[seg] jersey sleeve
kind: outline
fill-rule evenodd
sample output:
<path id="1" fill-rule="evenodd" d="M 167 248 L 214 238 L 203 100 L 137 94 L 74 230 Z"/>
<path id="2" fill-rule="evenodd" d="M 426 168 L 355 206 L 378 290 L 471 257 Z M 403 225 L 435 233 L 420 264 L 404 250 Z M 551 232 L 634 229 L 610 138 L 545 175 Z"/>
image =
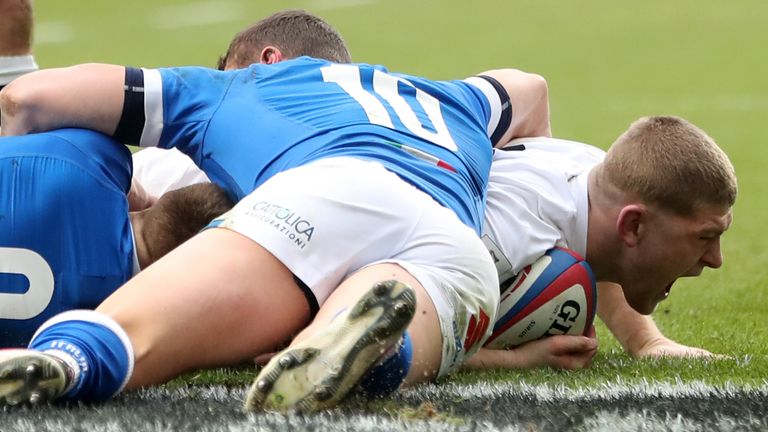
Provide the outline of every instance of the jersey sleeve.
<path id="1" fill-rule="evenodd" d="M 129 144 L 134 143 L 142 147 L 177 148 L 195 159 L 200 152 L 204 134 L 209 120 L 218 107 L 236 73 L 218 71 L 200 67 L 180 67 L 176 68 L 144 69 L 126 68 L 125 97 L 124 109 L 115 135 L 118 140 Z"/>
<path id="2" fill-rule="evenodd" d="M 486 129 L 488 136 L 493 144 L 497 143 L 511 125 L 512 113 L 512 109 L 509 96 L 503 86 L 495 79 L 489 76 L 482 75 L 468 78 L 464 82 L 470 84 L 482 93 L 487 104 L 486 119 Z"/>
<path id="3" fill-rule="evenodd" d="M 462 135 L 462 131 L 456 128 L 456 124 L 463 124 L 472 123 L 471 130 L 483 130 L 491 143 L 495 144 L 507 130 L 511 123 L 511 106 L 508 95 L 504 87 L 493 78 L 488 76 L 477 76 L 468 78 L 464 80 L 440 81 L 434 81 L 412 76 L 391 73 L 414 84 L 419 88 L 436 97 L 440 100 L 441 105 L 451 104 L 451 108 L 442 112 L 446 119 L 446 124 L 451 124 L 450 135 Z"/>

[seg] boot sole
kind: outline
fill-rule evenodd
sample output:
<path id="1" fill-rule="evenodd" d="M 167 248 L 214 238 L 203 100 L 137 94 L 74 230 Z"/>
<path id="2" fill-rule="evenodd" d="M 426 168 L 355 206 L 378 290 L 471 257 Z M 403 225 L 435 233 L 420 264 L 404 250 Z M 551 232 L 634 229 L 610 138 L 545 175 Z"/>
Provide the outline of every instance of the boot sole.
<path id="1" fill-rule="evenodd" d="M 245 405 L 247 412 L 262 409 L 281 412 L 291 411 L 308 413 L 335 406 L 362 377 L 380 356 L 398 341 L 414 316 L 416 305 L 415 291 L 404 284 L 393 279 L 375 284 L 349 311 L 344 319 L 335 319 L 324 332 L 304 341 L 298 347 L 288 348 L 270 361 L 255 380 L 248 393 Z"/>

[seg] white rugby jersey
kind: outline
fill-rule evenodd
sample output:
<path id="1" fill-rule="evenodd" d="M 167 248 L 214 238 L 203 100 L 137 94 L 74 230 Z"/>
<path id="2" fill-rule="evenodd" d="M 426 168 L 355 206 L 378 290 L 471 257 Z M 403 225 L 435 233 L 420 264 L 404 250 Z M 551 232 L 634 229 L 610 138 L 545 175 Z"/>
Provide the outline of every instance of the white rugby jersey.
<path id="1" fill-rule="evenodd" d="M 148 147 L 133 154 L 133 177 L 151 196 L 160 197 L 166 193 L 189 185 L 201 183 L 209 183 L 210 181 L 206 174 L 194 164 L 190 158 L 176 149 L 163 149 L 155 147 Z"/>
<path id="2" fill-rule="evenodd" d="M 550 138 L 523 138 L 511 142 L 502 150 L 495 150 L 488 187 L 483 240 L 494 258 L 502 285 L 522 269 L 540 257 L 549 249 L 556 246 L 568 247 L 585 257 L 586 251 L 588 211 L 587 177 L 592 168 L 604 158 L 605 152 L 595 147 L 572 141 Z"/>

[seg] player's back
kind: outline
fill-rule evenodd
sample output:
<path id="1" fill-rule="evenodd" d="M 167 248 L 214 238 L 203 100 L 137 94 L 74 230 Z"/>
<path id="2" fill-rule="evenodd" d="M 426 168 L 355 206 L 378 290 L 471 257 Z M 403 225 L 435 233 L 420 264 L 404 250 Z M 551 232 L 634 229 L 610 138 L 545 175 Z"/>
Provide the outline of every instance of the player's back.
<path id="1" fill-rule="evenodd" d="M 307 58 L 271 65 L 253 65 L 247 69 L 224 75 L 192 68 L 161 70 L 165 114 L 161 146 L 175 145 L 188 154 L 203 168 L 212 180 L 225 186 L 239 199 L 277 172 L 322 158 L 348 156 L 378 161 L 443 204 L 455 210 L 461 219 L 477 230 L 482 223 L 482 205 L 491 156 L 491 146 L 488 131 L 491 115 L 490 103 L 480 89 L 464 81 L 438 82 L 420 78 L 388 73 L 381 67 L 366 65 L 343 65 Z M 189 86 L 204 87 L 195 84 L 202 74 L 207 83 L 211 78 L 223 88 L 220 100 L 215 99 L 217 90 L 206 88 L 211 94 L 188 98 Z M 189 107 L 207 99 L 216 103 L 212 111 L 189 114 Z"/>
<path id="2" fill-rule="evenodd" d="M 568 247 L 582 255 L 586 255 L 586 240 L 588 217 L 587 181 L 590 170 L 603 159 L 605 153 L 599 149 L 582 143 L 552 138 L 522 138 L 511 143 L 502 150 L 496 150 L 490 175 L 485 216 L 484 240 L 495 256 L 497 268 L 502 282 L 536 260 L 554 246 Z"/>
<path id="3" fill-rule="evenodd" d="M 0 218 L 0 347 L 24 345 L 37 327 L 46 319 L 61 311 L 76 308 L 93 308 L 134 273 L 134 245 L 129 221 L 126 194 L 130 185 L 130 152 L 123 146 L 96 132 L 69 129 L 47 133 L 0 139 Z"/>

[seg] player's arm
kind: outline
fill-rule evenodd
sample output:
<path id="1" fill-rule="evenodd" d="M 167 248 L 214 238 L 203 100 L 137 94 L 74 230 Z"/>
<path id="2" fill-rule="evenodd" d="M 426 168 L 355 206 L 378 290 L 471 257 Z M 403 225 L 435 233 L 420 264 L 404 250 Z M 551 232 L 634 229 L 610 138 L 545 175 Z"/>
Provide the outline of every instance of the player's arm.
<path id="1" fill-rule="evenodd" d="M 0 92 L 0 112 L 2 116 L 2 135 L 19 135 L 67 127 L 78 127 L 96 130 L 112 136 L 120 120 L 124 102 L 125 67 L 103 64 L 84 64 L 65 68 L 43 70 L 25 75 L 15 80 Z"/>
<path id="2" fill-rule="evenodd" d="M 548 98 L 548 88 L 546 80 L 540 75 L 525 72 L 515 69 L 499 69 L 484 72 L 478 75 L 491 77 L 501 85 L 508 95 L 511 109 L 511 121 L 506 131 L 492 144 L 496 146 L 507 143 L 514 138 L 540 136 L 551 137 Z"/>
<path id="3" fill-rule="evenodd" d="M 598 282 L 598 289 L 597 314 L 629 354 L 636 358 L 668 356 L 679 357 L 705 357 L 714 356 L 714 354 L 704 349 L 682 345 L 664 336 L 658 328 L 651 317 L 638 313 L 627 304 L 620 286 L 612 283 Z"/>
<path id="4" fill-rule="evenodd" d="M 589 367 L 598 347 L 597 341 L 594 337 L 565 335 L 557 335 L 529 342 L 515 348 L 507 350 L 482 348 L 462 365 L 466 369 L 517 369 L 547 367 L 558 369 L 576 370 Z"/>

